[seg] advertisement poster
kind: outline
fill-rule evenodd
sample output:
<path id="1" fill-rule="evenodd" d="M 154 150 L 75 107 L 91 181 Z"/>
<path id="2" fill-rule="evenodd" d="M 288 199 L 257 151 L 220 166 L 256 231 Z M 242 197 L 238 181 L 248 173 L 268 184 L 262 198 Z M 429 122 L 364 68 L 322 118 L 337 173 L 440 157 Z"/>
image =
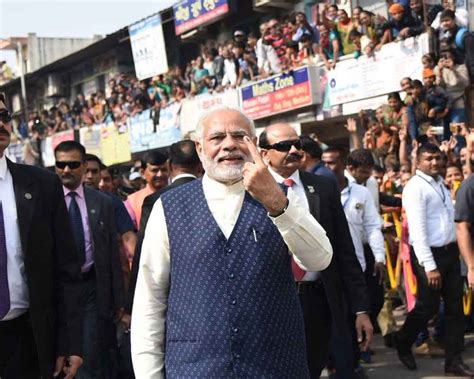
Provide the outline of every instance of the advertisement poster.
<path id="1" fill-rule="evenodd" d="M 101 142 L 101 125 L 94 125 L 90 127 L 84 127 L 79 130 L 79 134 L 80 142 L 86 149 L 87 153 L 95 155 L 101 159 L 102 159 Z"/>
<path id="2" fill-rule="evenodd" d="M 319 74 L 319 68 L 312 66 L 306 66 L 266 79 L 257 82 L 240 88 L 241 106 L 244 112 L 254 120 L 320 103 Z"/>
<path id="3" fill-rule="evenodd" d="M 421 57 L 429 52 L 428 35 L 424 34 L 416 38 L 411 38 L 395 43 L 384 45 L 381 50 L 372 57 L 363 56 L 358 59 L 354 59 L 338 62 L 335 69 L 328 72 L 328 81 L 327 94 L 329 103 L 327 105 L 332 106 L 378 96 L 401 90 L 400 85 L 400 78 L 409 77 L 413 79 L 421 79 L 422 73 Z M 387 76 L 387 72 L 392 73 Z"/>
<path id="4" fill-rule="evenodd" d="M 161 19 L 160 15 L 156 14 L 130 26 L 129 29 L 130 39 L 136 75 L 139 80 L 147 79 L 153 76 L 166 73 L 168 70 L 168 65 Z"/>
<path id="5" fill-rule="evenodd" d="M 126 162 L 131 160 L 130 143 L 130 136 L 128 131 L 121 132 L 114 123 L 110 123 L 101 127 L 101 146 L 103 163 L 108 166 Z"/>
<path id="6" fill-rule="evenodd" d="M 42 154 L 43 163 L 45 167 L 53 167 L 55 164 L 54 150 L 61 142 L 65 141 L 74 140 L 74 130 L 67 130 L 69 131 L 60 132 L 46 138 L 42 142 L 41 148 Z"/>
<path id="7" fill-rule="evenodd" d="M 145 110 L 139 115 L 129 118 L 128 123 L 128 129 L 130 133 L 131 141 L 131 152 L 135 153 L 167 146 L 178 141 L 183 137 L 179 128 L 179 112 L 181 105 L 180 103 L 173 103 L 168 106 L 160 110 L 159 123 L 155 126 L 151 117 L 150 110 Z"/>

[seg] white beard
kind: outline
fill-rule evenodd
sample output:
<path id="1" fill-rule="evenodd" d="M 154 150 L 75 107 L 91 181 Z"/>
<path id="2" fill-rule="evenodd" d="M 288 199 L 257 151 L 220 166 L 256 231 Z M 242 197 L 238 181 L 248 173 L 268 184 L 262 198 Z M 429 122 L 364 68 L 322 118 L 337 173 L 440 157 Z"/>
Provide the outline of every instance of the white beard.
<path id="1" fill-rule="evenodd" d="M 204 154 L 202 154 L 201 159 L 203 167 L 209 177 L 219 182 L 224 183 L 234 183 L 241 180 L 243 177 L 243 169 L 245 162 L 251 162 L 250 158 L 242 154 L 244 161 L 234 164 L 226 166 L 220 165 L 218 161 L 219 157 L 217 157 L 213 160 Z"/>

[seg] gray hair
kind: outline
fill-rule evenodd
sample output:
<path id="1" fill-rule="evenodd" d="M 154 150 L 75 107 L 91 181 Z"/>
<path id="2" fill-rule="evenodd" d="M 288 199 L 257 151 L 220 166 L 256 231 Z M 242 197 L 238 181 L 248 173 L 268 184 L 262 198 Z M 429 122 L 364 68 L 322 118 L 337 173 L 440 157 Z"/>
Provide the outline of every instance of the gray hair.
<path id="1" fill-rule="evenodd" d="M 215 113 L 222 111 L 230 111 L 237 112 L 246 122 L 250 126 L 251 137 L 256 137 L 256 130 L 255 125 L 253 120 L 249 117 L 240 109 L 235 107 L 224 105 L 219 105 L 210 108 L 203 113 L 200 117 L 197 124 L 195 133 L 198 140 L 203 140 L 203 130 L 205 121 L 211 116 Z"/>

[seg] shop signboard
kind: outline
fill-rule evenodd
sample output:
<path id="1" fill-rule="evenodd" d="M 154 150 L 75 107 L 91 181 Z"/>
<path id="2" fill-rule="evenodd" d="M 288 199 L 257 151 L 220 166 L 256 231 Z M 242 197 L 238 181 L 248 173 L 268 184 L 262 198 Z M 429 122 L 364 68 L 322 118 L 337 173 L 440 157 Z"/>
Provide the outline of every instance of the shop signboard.
<path id="1" fill-rule="evenodd" d="M 321 102 L 319 79 L 319 68 L 315 66 L 305 66 L 244 86 L 239 89 L 242 109 L 249 117 L 255 120 L 317 104 Z"/>
<path id="2" fill-rule="evenodd" d="M 173 10 L 175 22 L 175 32 L 177 36 L 194 29 L 199 26 L 215 21 L 222 16 L 230 12 L 229 0 L 184 0 L 174 5 Z"/>

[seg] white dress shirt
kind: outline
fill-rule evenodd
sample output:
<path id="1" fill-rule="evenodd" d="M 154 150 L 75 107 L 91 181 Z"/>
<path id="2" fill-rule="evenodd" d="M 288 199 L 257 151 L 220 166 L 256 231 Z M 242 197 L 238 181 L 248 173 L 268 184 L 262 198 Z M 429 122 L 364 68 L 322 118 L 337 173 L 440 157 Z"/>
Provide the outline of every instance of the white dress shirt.
<path id="1" fill-rule="evenodd" d="M 304 209 L 309 212 L 309 206 L 308 201 L 306 195 L 305 188 L 300 178 L 299 172 L 297 169 L 291 176 L 287 178 L 293 180 L 295 184 L 291 187 L 288 188 L 287 195 L 289 201 L 299 205 Z M 303 277 L 301 281 L 314 281 L 318 279 L 320 273 L 305 270 L 307 271 Z M 269 171 L 277 182 L 277 183 L 282 184 L 285 179 L 274 171 L 269 166 Z"/>
<path id="2" fill-rule="evenodd" d="M 165 328 L 170 276 L 170 252 L 167 228 L 162 202 L 158 199 L 151 213 L 144 237 L 134 300 L 131 333 L 132 358 L 136 376 L 143 379 L 164 377 L 165 337 Z M 332 248 L 324 230 L 308 212 L 294 203 L 289 199 L 288 207 L 282 215 L 271 219 L 281 234 L 290 251 L 294 253 L 295 260 L 303 269 L 315 271 L 322 270 L 328 266 L 332 257 Z M 216 222 L 226 238 L 230 236 L 235 225 L 243 203 L 245 192 L 242 182 L 229 186 L 217 182 L 205 175 L 202 182 L 204 194 L 210 210 Z"/>
<path id="3" fill-rule="evenodd" d="M 196 179 L 196 176 L 191 174 L 184 173 L 176 176 L 171 179 L 171 183 L 173 183 L 177 180 L 183 178 L 191 178 Z"/>
<path id="4" fill-rule="evenodd" d="M 367 188 L 371 195 L 373 199 L 377 211 L 377 213 L 380 208 L 379 201 L 379 189 L 378 184 L 376 179 L 371 176 L 372 177 L 369 177 L 364 186 L 365 187 Z M 348 170 L 345 170 L 345 176 L 351 184 L 352 183 L 356 183 L 356 181 L 354 177 L 350 174 Z"/>
<path id="5" fill-rule="evenodd" d="M 12 176 L 8 169 L 5 154 L 0 159 L 0 199 L 3 209 L 7 254 L 7 269 L 10 298 L 10 310 L 4 317 L 2 321 L 14 319 L 25 313 L 29 307 L 29 294 L 27 286 L 26 274 L 20 237 L 17 212 L 15 196 Z"/>
<path id="6" fill-rule="evenodd" d="M 382 226 L 379 214 L 376 209 L 371 195 L 366 187 L 353 183 L 348 183 L 350 184 L 341 191 L 341 201 L 348 223 L 350 232 L 358 259 L 364 272 L 366 269 L 366 263 L 363 244 L 367 240 L 375 257 L 375 261 L 385 263 L 385 254 L 384 241 L 380 226 Z"/>
<path id="7" fill-rule="evenodd" d="M 454 209 L 451 199 L 450 193 L 444 185 L 441 176 L 436 179 L 417 170 L 415 175 L 407 184 L 403 192 L 402 199 L 408 222 L 410 243 L 413 247 L 419 263 L 425 268 L 425 271 L 432 271 L 437 268 L 430 247 L 440 247 L 456 241 L 454 214 Z"/>

